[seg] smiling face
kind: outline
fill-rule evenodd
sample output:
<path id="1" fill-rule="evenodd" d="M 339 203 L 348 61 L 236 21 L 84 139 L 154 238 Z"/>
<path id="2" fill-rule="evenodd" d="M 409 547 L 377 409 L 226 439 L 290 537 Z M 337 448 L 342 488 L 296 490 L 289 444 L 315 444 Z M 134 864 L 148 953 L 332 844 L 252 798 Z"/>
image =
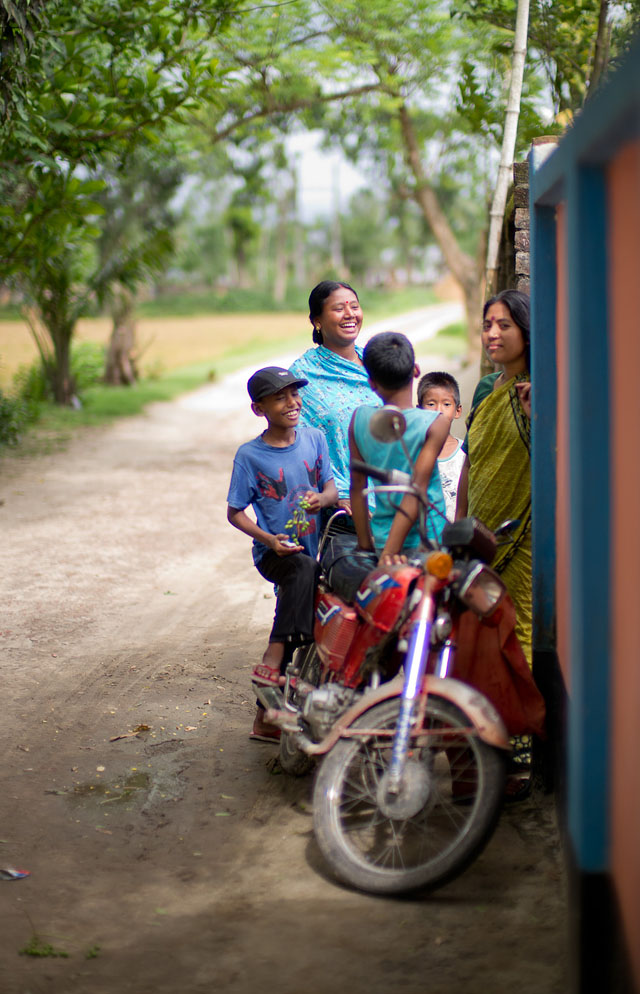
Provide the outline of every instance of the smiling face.
<path id="1" fill-rule="evenodd" d="M 252 404 L 252 408 L 257 415 L 265 416 L 270 426 L 279 429 L 287 429 L 297 426 L 302 405 L 302 399 L 299 392 L 298 387 L 289 386 L 274 394 L 269 395 Z"/>
<path id="2" fill-rule="evenodd" d="M 521 329 L 515 322 L 508 308 L 504 303 L 496 301 L 488 309 L 483 320 L 482 339 L 483 346 L 487 354 L 492 361 L 503 366 L 511 376 L 526 370 L 526 343 Z"/>
<path id="3" fill-rule="evenodd" d="M 352 348 L 361 329 L 363 319 L 362 310 L 357 296 L 353 291 L 341 286 L 326 297 L 321 315 L 314 319 L 314 326 L 322 332 L 322 344 L 331 351 L 336 351 Z"/>

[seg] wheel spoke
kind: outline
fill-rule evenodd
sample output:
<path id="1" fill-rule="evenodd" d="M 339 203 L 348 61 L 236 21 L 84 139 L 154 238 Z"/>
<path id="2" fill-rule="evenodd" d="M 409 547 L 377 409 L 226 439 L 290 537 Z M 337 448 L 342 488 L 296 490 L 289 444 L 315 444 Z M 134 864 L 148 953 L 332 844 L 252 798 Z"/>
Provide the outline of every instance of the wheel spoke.
<path id="1" fill-rule="evenodd" d="M 355 736 L 337 744 L 321 766 L 314 797 L 314 811 L 323 819 L 323 829 L 318 839 L 325 854 L 340 876 L 362 888 L 384 893 L 403 889 L 403 880 L 409 881 L 406 889 L 427 885 L 454 872 L 456 864 L 463 865 L 483 845 L 496 814 L 504 768 L 493 751 L 476 737 L 464 712 L 440 698 L 429 698 L 422 728 L 416 731 L 407 759 L 408 764 L 422 764 L 424 774 L 414 773 L 407 779 L 404 790 L 425 789 L 421 809 L 409 817 L 393 818 L 394 801 L 384 802 L 379 790 L 389 767 L 393 741 L 390 735 Z M 361 720 L 362 727 L 394 731 L 400 703 L 396 700 L 380 703 Z M 407 800 L 411 806 L 411 793 L 399 798 L 399 811 Z"/>
<path id="2" fill-rule="evenodd" d="M 387 817 L 378 809 L 376 793 L 382 775 L 387 769 L 391 751 L 390 739 L 362 740 L 344 776 L 339 807 L 340 820 L 353 845 L 375 866 L 401 868 L 421 863 L 430 854 L 436 854 L 453 843 L 458 835 L 464 834 L 472 809 L 453 803 L 450 794 L 455 783 L 469 786 L 469 794 L 474 794 L 477 781 L 477 760 L 466 736 L 464 743 L 452 744 L 452 733 L 459 731 L 432 718 L 427 722 L 431 737 L 428 745 L 420 747 L 419 756 L 432 771 L 432 803 L 412 817 L 400 820 Z M 443 758 L 449 770 L 433 772 L 439 756 Z"/>

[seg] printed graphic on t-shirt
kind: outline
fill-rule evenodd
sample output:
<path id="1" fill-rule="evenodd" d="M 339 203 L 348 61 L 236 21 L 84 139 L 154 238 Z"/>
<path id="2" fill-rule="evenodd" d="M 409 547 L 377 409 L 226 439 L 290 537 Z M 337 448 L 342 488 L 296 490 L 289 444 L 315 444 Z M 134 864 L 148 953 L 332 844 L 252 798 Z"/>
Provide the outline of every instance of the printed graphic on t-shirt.
<path id="1" fill-rule="evenodd" d="M 279 502 L 285 501 L 290 524 L 289 530 L 294 529 L 298 539 L 316 533 L 316 519 L 315 515 L 309 518 L 300 506 L 300 501 L 308 489 L 300 484 L 288 493 L 284 468 L 280 466 L 278 480 L 270 477 L 259 469 L 256 475 L 256 483 L 262 497 Z M 318 456 L 311 470 L 305 460 L 305 466 L 311 487 L 317 486 L 321 477 L 322 457 Z"/>
<path id="2" fill-rule="evenodd" d="M 308 474 L 310 487 L 317 489 L 320 489 L 319 483 L 321 478 L 322 460 L 322 456 L 318 455 L 312 468 L 310 468 L 306 460 L 303 461 Z"/>
<path id="3" fill-rule="evenodd" d="M 276 480 L 259 470 L 257 473 L 256 481 L 258 489 L 263 497 L 267 498 L 271 498 L 277 501 L 283 500 L 287 494 L 287 484 L 284 474 L 284 470 L 281 466 L 279 473 L 279 478 Z"/>

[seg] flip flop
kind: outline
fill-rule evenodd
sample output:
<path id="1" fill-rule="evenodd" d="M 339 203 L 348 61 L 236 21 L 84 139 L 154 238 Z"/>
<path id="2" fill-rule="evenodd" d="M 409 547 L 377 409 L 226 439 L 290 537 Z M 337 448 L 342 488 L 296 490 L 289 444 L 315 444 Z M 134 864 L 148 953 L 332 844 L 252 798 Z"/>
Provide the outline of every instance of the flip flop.
<path id="1" fill-rule="evenodd" d="M 528 797 L 531 791 L 532 783 L 531 775 L 526 775 L 514 773 L 510 773 L 507 777 L 504 799 L 507 803 L 512 803 L 524 800 Z"/>
<path id="2" fill-rule="evenodd" d="M 275 729 L 273 733 L 261 733 L 251 732 L 249 736 L 250 740 L 259 742 L 276 743 L 280 742 L 281 733 L 279 729 Z"/>
<path id="3" fill-rule="evenodd" d="M 264 686 L 280 686 L 284 684 L 284 679 L 280 673 L 280 669 L 275 667 L 270 667 L 264 664 L 257 664 L 252 672 L 251 679 L 254 683 Z"/>

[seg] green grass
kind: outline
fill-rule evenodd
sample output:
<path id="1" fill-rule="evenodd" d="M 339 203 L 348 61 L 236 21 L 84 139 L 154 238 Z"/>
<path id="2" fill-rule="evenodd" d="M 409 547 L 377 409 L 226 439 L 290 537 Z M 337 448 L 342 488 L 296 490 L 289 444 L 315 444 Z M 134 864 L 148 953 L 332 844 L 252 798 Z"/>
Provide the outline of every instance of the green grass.
<path id="1" fill-rule="evenodd" d="M 459 357 L 464 354 L 466 348 L 467 334 L 467 326 L 465 322 L 459 322 L 447 326 L 439 331 L 431 341 L 433 351 L 448 359 Z"/>
<path id="2" fill-rule="evenodd" d="M 226 293 L 172 294 L 139 304 L 137 313 L 142 317 L 191 316 L 206 314 L 278 312 L 299 312 L 305 316 L 308 311 L 308 290 L 291 290 L 282 303 L 276 303 L 269 293 L 256 290 L 232 290 Z M 435 302 L 435 295 L 428 287 L 410 287 L 398 289 L 374 288 L 360 288 L 356 287 L 367 319 L 380 319 L 428 305 Z"/>
<path id="3" fill-rule="evenodd" d="M 466 341 L 467 331 L 467 326 L 466 322 L 455 322 L 441 329 L 436 336 L 438 338 L 453 338 L 460 342 Z"/>
<path id="4" fill-rule="evenodd" d="M 139 303 L 135 311 L 139 317 L 179 317 L 214 314 L 298 312 L 305 316 L 308 312 L 308 290 L 294 290 L 289 292 L 282 303 L 276 303 L 269 292 L 257 290 L 232 290 L 223 293 L 217 292 L 199 293 L 177 292 Z M 376 320 L 432 304 L 436 299 L 431 288 L 415 286 L 395 289 L 356 287 L 367 318 Z M 0 307 L 0 320 L 21 320 L 20 308 L 13 305 Z M 95 317 L 95 311 L 84 316 Z"/>
<path id="5" fill-rule="evenodd" d="M 51 944 L 45 941 L 38 935 L 34 933 L 27 944 L 18 951 L 20 955 L 42 958 L 46 957 L 53 958 L 68 958 L 70 954 L 66 951 L 55 947 Z"/>

